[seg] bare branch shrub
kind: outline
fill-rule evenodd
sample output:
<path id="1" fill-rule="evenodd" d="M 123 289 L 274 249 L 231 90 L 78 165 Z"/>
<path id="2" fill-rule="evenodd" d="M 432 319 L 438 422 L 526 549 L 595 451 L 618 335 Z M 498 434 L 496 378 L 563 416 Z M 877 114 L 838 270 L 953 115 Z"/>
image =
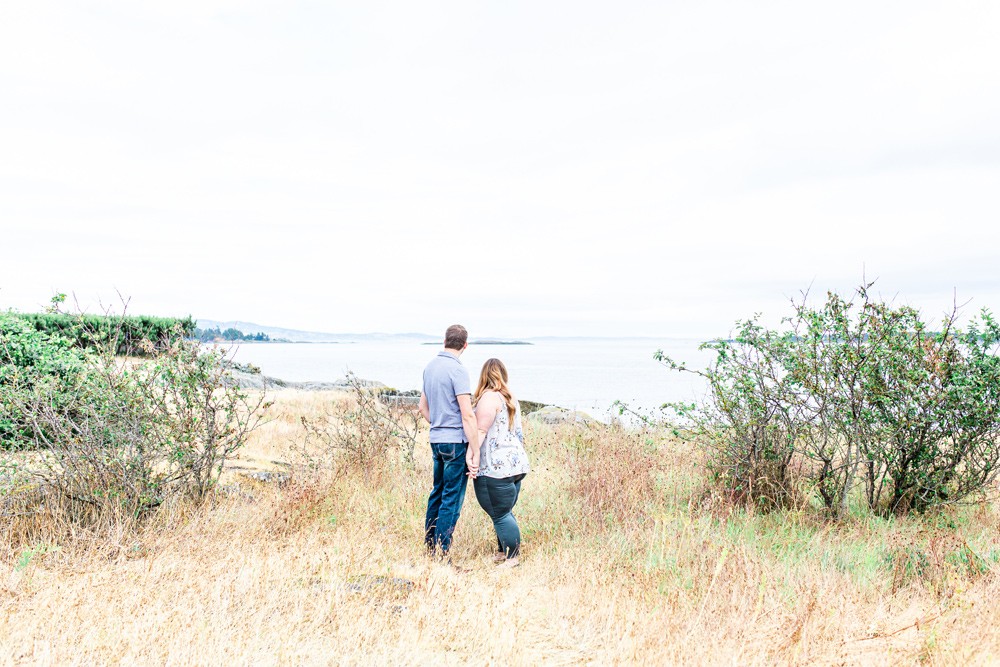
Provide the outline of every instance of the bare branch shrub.
<path id="1" fill-rule="evenodd" d="M 406 465 L 412 465 L 415 446 L 420 430 L 420 415 L 414 407 L 405 403 L 383 401 L 377 389 L 371 387 L 349 371 L 346 380 L 350 392 L 349 396 L 334 400 L 322 415 L 313 419 L 302 417 L 302 422 L 306 435 L 297 452 L 300 473 L 315 475 L 331 474 L 335 476 L 349 469 L 368 471 L 374 466 L 385 462 L 391 452 L 398 452 Z"/>

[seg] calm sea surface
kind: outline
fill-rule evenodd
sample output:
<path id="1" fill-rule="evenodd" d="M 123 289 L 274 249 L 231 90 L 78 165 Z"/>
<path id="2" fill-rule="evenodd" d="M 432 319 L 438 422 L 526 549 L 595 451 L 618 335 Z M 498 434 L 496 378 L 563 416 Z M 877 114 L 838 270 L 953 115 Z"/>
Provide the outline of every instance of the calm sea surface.
<path id="1" fill-rule="evenodd" d="M 611 405 L 616 401 L 624 401 L 639 410 L 648 412 L 669 401 L 693 400 L 704 394 L 704 383 L 694 374 L 673 372 L 654 360 L 653 355 L 659 349 L 694 368 L 704 368 L 711 355 L 697 350 L 699 341 L 676 339 L 539 339 L 528 345 L 471 345 L 460 359 L 469 371 L 474 388 L 483 362 L 492 356 L 501 359 L 508 368 L 512 390 L 520 398 L 584 411 L 599 419 L 609 419 Z M 254 363 L 266 375 L 291 381 L 337 381 L 349 370 L 362 378 L 380 381 L 398 389 L 420 389 L 423 366 L 440 350 L 440 346 L 394 340 L 347 343 L 295 343 L 243 344 L 233 353 L 236 361 Z"/>

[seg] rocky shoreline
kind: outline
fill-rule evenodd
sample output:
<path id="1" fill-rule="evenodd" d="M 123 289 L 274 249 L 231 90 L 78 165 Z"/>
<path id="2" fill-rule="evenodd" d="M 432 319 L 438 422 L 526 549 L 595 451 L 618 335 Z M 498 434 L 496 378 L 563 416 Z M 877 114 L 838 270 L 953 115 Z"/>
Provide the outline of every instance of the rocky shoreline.
<path id="1" fill-rule="evenodd" d="M 228 368 L 232 383 L 241 388 L 258 390 L 267 389 L 293 389 L 309 391 L 351 391 L 351 385 L 346 378 L 333 382 L 323 381 L 306 381 L 302 382 L 288 381 L 263 375 L 258 367 L 247 364 L 230 363 Z M 365 387 L 375 389 L 386 388 L 386 384 L 376 381 L 357 379 Z"/>

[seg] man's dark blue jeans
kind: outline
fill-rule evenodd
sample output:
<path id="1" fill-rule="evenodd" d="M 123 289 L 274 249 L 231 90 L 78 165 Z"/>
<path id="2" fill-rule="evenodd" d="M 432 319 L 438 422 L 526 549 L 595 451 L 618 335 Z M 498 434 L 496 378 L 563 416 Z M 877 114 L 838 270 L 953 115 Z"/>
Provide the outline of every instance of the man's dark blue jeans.
<path id="1" fill-rule="evenodd" d="M 429 550 L 433 552 L 436 547 L 440 548 L 443 555 L 447 554 L 451 546 L 452 536 L 456 526 L 464 500 L 468 477 L 466 461 L 467 443 L 431 443 L 433 458 L 433 488 L 429 497 L 425 522 L 425 541 Z"/>

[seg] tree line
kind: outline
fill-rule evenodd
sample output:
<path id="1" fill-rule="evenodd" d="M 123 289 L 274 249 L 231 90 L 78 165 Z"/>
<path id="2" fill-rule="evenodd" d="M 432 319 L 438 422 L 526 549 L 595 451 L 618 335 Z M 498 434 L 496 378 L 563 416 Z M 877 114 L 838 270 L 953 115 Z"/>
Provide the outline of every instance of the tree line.
<path id="1" fill-rule="evenodd" d="M 224 341 L 235 342 L 239 341 L 260 342 L 268 342 L 272 340 L 267 334 L 262 332 L 250 333 L 245 333 L 238 329 L 232 327 L 222 330 L 217 325 L 216 327 L 203 329 L 195 327 L 192 338 L 201 342 L 209 342 Z"/>

